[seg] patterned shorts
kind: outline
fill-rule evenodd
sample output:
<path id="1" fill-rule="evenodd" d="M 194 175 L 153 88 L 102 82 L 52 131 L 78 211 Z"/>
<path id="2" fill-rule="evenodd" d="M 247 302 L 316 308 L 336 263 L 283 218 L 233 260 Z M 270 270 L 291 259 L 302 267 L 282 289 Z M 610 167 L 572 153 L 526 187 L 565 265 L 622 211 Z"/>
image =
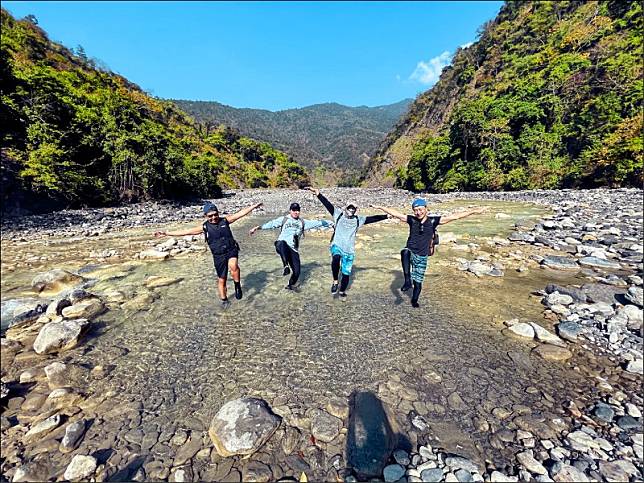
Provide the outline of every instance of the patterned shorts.
<path id="1" fill-rule="evenodd" d="M 421 256 L 411 252 L 411 276 L 413 281 L 417 283 L 422 283 L 424 279 L 425 274 L 428 262 L 428 256 Z"/>
<path id="2" fill-rule="evenodd" d="M 338 255 L 341 256 L 341 270 L 342 274 L 349 276 L 351 274 L 352 268 L 353 263 L 355 255 L 353 254 L 348 254 L 342 251 L 337 245 L 333 244 L 330 248 L 331 255 L 334 256 Z"/>

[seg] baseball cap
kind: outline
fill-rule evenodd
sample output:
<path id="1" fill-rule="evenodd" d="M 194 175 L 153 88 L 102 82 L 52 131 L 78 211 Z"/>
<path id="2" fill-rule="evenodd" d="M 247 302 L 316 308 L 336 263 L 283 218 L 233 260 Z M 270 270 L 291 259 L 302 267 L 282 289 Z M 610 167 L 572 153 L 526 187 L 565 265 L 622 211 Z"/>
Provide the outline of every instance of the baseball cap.
<path id="1" fill-rule="evenodd" d="M 295 202 L 290 205 L 290 210 L 293 211 L 300 211 L 300 207 L 299 203 Z"/>

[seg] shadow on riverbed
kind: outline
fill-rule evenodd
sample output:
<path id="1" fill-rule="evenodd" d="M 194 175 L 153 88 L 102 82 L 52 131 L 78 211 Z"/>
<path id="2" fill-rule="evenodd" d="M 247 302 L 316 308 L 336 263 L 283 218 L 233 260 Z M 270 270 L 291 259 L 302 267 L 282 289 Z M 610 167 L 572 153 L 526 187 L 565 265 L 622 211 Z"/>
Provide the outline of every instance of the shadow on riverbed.
<path id="1" fill-rule="evenodd" d="M 367 479 L 373 477 L 380 477 L 385 466 L 393 450 L 398 448 L 411 451 L 411 443 L 406 436 L 396 431 L 397 424 L 391 419 L 379 398 L 370 391 L 354 391 L 349 398 L 350 410 L 346 449 L 348 467 L 352 469 L 359 479 Z"/>

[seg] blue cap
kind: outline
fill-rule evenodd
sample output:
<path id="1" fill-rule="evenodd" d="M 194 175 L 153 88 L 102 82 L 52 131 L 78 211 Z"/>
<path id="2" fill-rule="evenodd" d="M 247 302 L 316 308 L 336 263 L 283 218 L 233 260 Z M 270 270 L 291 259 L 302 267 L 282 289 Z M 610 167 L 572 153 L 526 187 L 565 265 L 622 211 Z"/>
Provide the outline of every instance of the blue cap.
<path id="1" fill-rule="evenodd" d="M 418 198 L 414 200 L 412 204 L 412 208 L 419 207 L 419 206 L 426 207 L 427 205 L 426 200 L 421 198 Z"/>
<path id="2" fill-rule="evenodd" d="M 204 215 L 210 212 L 217 212 L 219 211 L 216 205 L 208 201 L 204 204 L 203 209 Z"/>

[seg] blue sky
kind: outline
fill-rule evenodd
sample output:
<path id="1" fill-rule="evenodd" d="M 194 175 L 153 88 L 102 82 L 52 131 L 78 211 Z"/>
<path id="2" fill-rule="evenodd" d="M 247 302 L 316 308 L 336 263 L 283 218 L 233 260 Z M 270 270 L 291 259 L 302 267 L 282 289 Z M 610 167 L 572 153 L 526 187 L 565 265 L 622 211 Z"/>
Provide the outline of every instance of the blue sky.
<path id="1" fill-rule="evenodd" d="M 32 13 L 51 39 L 72 48 L 82 45 L 88 56 L 100 59 L 113 71 L 126 77 L 156 97 L 217 101 L 233 106 L 278 110 L 326 102 L 336 102 L 352 106 L 389 104 L 425 91 L 435 83 L 442 67 L 447 64 L 457 48 L 475 40 L 478 27 L 496 16 L 503 2 L 150 2 L 62 2 L 6 1 L 1 4 L 18 19 Z"/>

